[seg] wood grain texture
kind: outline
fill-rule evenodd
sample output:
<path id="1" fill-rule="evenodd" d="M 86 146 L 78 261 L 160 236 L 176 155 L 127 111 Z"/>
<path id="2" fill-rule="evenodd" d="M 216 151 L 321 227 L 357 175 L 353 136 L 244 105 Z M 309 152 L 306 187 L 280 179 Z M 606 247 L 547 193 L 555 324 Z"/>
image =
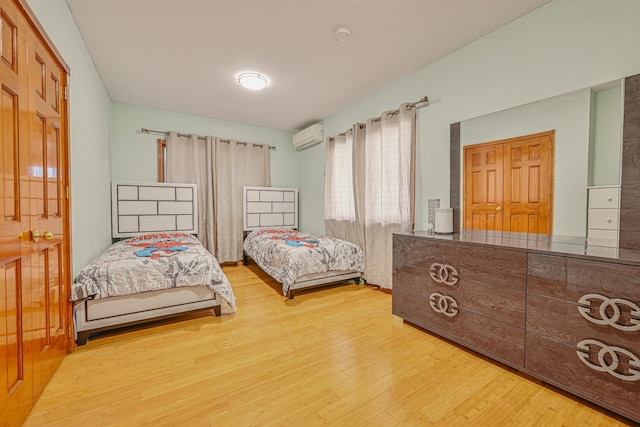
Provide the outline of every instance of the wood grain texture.
<path id="1" fill-rule="evenodd" d="M 633 208 L 620 208 L 620 222 L 625 221 L 627 224 L 626 228 L 625 233 L 631 233 L 626 237 L 629 239 L 634 239 L 639 238 L 640 230 L 640 221 L 635 220 L 637 213 L 637 209 L 632 207 Z M 640 200 L 640 191 L 637 198 Z"/>
<path id="2" fill-rule="evenodd" d="M 3 59 L 0 63 L 0 74 L 2 98 L 0 154 L 0 294 L 0 419 L 2 425 L 20 425 L 65 356 L 71 343 L 68 338 L 70 306 L 68 302 L 70 276 L 70 202 L 64 195 L 69 182 L 68 106 L 63 94 L 67 84 L 67 69 L 23 0 L 0 0 L 0 48 Z M 32 235 L 35 230 L 52 233 L 52 238 L 35 242 Z"/>
<path id="3" fill-rule="evenodd" d="M 621 176 L 621 206 L 626 212 L 620 218 L 620 231 L 619 246 L 623 248 L 640 249 L 640 239 L 637 233 L 637 225 L 640 221 L 640 74 L 625 79 L 624 112 L 622 150 L 623 154 Z"/>
<path id="4" fill-rule="evenodd" d="M 28 418 L 24 426 L 87 426 L 112 425 L 236 426 L 257 425 L 312 426 L 335 425 L 407 426 L 416 425 L 504 425 L 625 426 L 629 421 L 488 360 L 412 326 L 391 315 L 392 296 L 370 287 L 347 285 L 299 293 L 292 302 L 279 295 L 282 287 L 253 265 L 245 266 L 223 266 L 238 300 L 238 314 L 214 318 L 209 313 L 103 335 L 66 357 Z"/>
<path id="5" fill-rule="evenodd" d="M 409 322 L 434 332 L 463 345 L 516 367 L 524 367 L 524 329 L 511 326 L 495 320 L 465 310 L 458 305 L 459 313 L 452 318 L 433 311 L 429 305 L 429 298 L 416 295 L 405 291 L 394 283 L 393 300 L 393 314 L 401 317 Z"/>
<path id="6" fill-rule="evenodd" d="M 532 253 L 529 257 L 528 272 L 528 285 L 527 292 L 561 299 L 576 302 L 585 294 L 597 293 L 612 298 L 624 298 L 640 305 L 640 267 L 628 265 L 584 260 Z"/>
<path id="7" fill-rule="evenodd" d="M 394 235 L 394 255 L 393 263 L 394 269 L 402 265 L 411 265 L 428 269 L 433 262 L 447 263 L 455 267 L 461 277 L 471 280 L 505 286 L 524 290 L 526 285 L 526 265 L 527 253 L 518 251 L 488 248 L 484 246 L 462 244 L 455 242 L 438 241 L 407 235 Z"/>
<path id="8" fill-rule="evenodd" d="M 527 333 L 531 332 L 574 346 L 587 337 L 604 342 L 611 342 L 623 347 L 640 355 L 640 331 L 622 331 L 607 325 L 599 325 L 591 322 L 581 315 L 578 309 L 579 304 L 533 294 L 528 294 L 527 299 Z M 619 324 L 628 325 L 631 317 L 629 307 L 623 307 Z M 600 319 L 595 303 L 591 303 L 593 308 L 590 314 L 596 319 Z"/>
<path id="9" fill-rule="evenodd" d="M 453 230 L 458 232 L 461 228 L 461 210 L 460 179 L 461 175 L 460 154 L 460 132 L 461 122 L 450 124 L 450 206 L 453 210 Z"/>
<path id="10" fill-rule="evenodd" d="M 640 384 L 636 382 L 629 382 L 616 379 L 606 372 L 597 372 L 586 366 L 577 356 L 575 347 L 542 337 L 533 333 L 527 333 L 527 348 L 525 365 L 528 370 L 540 375 L 554 382 L 563 384 L 566 389 L 579 393 L 585 396 L 590 396 L 640 422 L 640 409 L 638 405 L 640 397 Z"/>
<path id="11" fill-rule="evenodd" d="M 394 289 L 401 287 L 402 289 L 428 299 L 432 293 L 437 292 L 449 295 L 455 299 L 461 309 L 493 319 L 523 329 L 525 325 L 525 291 L 505 286 L 471 280 L 464 275 L 460 277 L 458 282 L 454 287 L 436 283 L 430 276 L 429 270 L 413 266 L 401 266 L 394 271 L 393 279 Z"/>

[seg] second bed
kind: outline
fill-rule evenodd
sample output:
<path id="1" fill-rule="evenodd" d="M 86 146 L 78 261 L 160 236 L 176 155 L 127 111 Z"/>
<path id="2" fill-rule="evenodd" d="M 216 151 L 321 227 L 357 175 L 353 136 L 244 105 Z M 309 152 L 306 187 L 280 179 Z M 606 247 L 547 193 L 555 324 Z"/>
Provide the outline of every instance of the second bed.
<path id="1" fill-rule="evenodd" d="M 252 258 L 265 272 L 282 284 L 282 294 L 292 299 L 297 290 L 355 279 L 359 281 L 364 270 L 364 255 L 362 249 L 356 244 L 335 238 L 302 233 L 297 230 L 298 204 L 298 190 L 293 188 L 257 187 L 244 187 L 243 196 L 243 205 L 244 229 L 247 234 L 244 243 L 245 254 Z"/>

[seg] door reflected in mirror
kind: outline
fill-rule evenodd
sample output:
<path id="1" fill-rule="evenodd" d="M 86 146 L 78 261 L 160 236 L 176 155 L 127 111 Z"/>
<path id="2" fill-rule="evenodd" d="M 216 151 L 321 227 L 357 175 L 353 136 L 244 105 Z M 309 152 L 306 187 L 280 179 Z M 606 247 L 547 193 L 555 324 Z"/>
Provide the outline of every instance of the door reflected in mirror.
<path id="1" fill-rule="evenodd" d="M 588 188 L 592 186 L 616 186 L 620 184 L 621 132 L 623 113 L 623 88 L 622 79 L 612 82 L 550 98 L 464 121 L 460 125 L 460 186 L 462 207 L 461 220 L 462 228 L 498 229 L 516 231 L 532 232 L 542 220 L 537 214 L 528 215 L 523 211 L 514 215 L 504 204 L 505 200 L 517 200 L 519 204 L 525 205 L 548 199 L 548 228 L 539 228 L 540 232 L 571 236 L 587 236 Z M 511 160 L 522 155 L 522 150 L 508 151 L 509 165 L 488 174 L 466 172 L 465 146 L 496 143 L 522 136 L 543 133 L 552 134 L 554 141 L 549 158 L 551 162 L 546 172 L 534 163 L 513 165 Z M 484 201 L 494 198 L 492 217 L 473 214 L 472 202 L 468 207 L 466 200 L 473 200 L 470 194 L 476 191 L 476 199 L 485 190 Z M 549 173 L 550 181 L 546 187 L 534 174 Z M 495 180 L 502 179 L 502 187 L 490 190 L 488 179 Z M 503 146 L 501 154 L 504 162 L 505 154 Z M 501 228 L 497 227 L 496 221 L 500 222 Z M 501 193 L 503 198 L 496 199 Z"/>

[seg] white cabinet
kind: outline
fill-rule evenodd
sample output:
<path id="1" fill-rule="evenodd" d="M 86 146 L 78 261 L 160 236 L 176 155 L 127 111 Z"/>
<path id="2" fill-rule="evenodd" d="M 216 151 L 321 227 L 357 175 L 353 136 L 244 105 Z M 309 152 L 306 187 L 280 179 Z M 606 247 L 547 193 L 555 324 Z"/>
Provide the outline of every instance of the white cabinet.
<path id="1" fill-rule="evenodd" d="M 588 187 L 588 224 L 587 241 L 589 245 L 616 247 L 618 246 L 619 230 L 619 210 L 620 190 L 620 186 L 598 186 L 598 187 Z"/>

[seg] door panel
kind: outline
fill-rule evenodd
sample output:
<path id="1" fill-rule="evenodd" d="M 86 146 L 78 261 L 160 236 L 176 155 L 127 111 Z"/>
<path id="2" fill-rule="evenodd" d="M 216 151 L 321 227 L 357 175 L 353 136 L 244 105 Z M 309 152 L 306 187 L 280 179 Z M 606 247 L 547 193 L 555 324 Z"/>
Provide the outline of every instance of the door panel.
<path id="1" fill-rule="evenodd" d="M 528 136 L 504 143 L 504 167 L 507 174 L 512 179 L 505 179 L 504 222 L 505 230 L 517 232 L 550 234 L 552 230 L 552 189 L 553 177 L 551 172 L 553 163 L 552 144 L 552 132 L 545 133 Z"/>
<path id="2" fill-rule="evenodd" d="M 465 188 L 465 228 L 496 230 L 502 229 L 502 219 L 501 204 L 503 197 L 503 147 L 499 144 L 470 147 L 465 147 L 465 183 L 471 183 L 470 188 Z"/>
<path id="3" fill-rule="evenodd" d="M 60 87 L 60 82 L 65 80 L 66 74 L 36 36 L 32 35 L 30 45 L 35 47 L 30 53 L 33 57 L 31 63 L 31 82 L 29 96 L 31 111 L 29 142 L 30 162 L 29 171 L 32 193 L 31 197 L 32 205 L 35 209 L 31 216 L 31 229 L 45 235 L 33 244 L 32 271 L 37 280 L 32 285 L 32 294 L 38 303 L 32 312 L 34 327 L 34 350 L 33 359 L 34 371 L 39 374 L 34 385 L 34 396 L 39 395 L 66 353 L 66 337 L 63 325 L 59 321 L 51 322 L 61 314 L 60 302 L 66 300 L 64 286 L 59 286 L 62 282 L 63 263 L 62 252 L 63 220 L 61 214 L 63 186 L 61 168 L 62 149 L 60 128 L 61 124 L 60 107 L 62 103 Z M 44 89 L 39 85 L 44 79 Z"/>
<path id="4" fill-rule="evenodd" d="M 0 126 L 0 321 L 0 420 L 2 425 L 21 425 L 34 403 L 57 368 L 67 350 L 68 300 L 68 266 L 69 260 L 68 237 L 68 202 L 63 196 L 63 190 L 68 183 L 67 159 L 68 155 L 67 105 L 62 95 L 67 83 L 66 69 L 44 42 L 35 25 L 29 20 L 30 12 L 22 0 L 0 0 Z M 53 232 L 51 237 L 33 241 L 35 230 Z"/>
<path id="5" fill-rule="evenodd" d="M 464 147 L 464 227 L 469 229 L 498 230 L 531 233 L 552 233 L 553 169 L 553 155 L 554 131 L 541 133 L 494 142 Z"/>
<path id="6" fill-rule="evenodd" d="M 0 121 L 1 131 L 0 196 L 0 354 L 2 358 L 0 378 L 0 419 L 7 420 L 8 425 L 19 424 L 33 404 L 31 365 L 26 347 L 25 307 L 30 305 L 31 297 L 28 292 L 30 284 L 30 253 L 29 234 L 30 224 L 28 200 L 28 186 L 27 171 L 28 147 L 21 143 L 21 135 L 28 134 L 28 123 L 22 120 L 23 112 L 28 111 L 28 97 L 25 90 L 28 81 L 26 65 L 26 47 L 19 42 L 24 41 L 27 23 L 11 2 L 2 0 L 0 6 L 1 41 L 0 46 L 0 75 L 2 95 Z"/>

